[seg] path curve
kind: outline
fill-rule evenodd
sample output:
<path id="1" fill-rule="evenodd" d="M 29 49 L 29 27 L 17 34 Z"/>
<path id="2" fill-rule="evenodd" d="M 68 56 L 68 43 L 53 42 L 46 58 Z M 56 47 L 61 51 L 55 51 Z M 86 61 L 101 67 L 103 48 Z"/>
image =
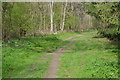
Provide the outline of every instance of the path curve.
<path id="1" fill-rule="evenodd" d="M 75 35 L 77 36 L 73 36 L 66 39 L 64 39 L 64 41 L 72 39 L 68 44 L 64 45 L 63 47 L 58 49 L 54 52 L 53 53 L 49 53 L 49 54 L 53 55 L 52 58 L 50 65 L 49 65 L 47 73 L 46 78 L 57 78 L 56 72 L 57 74 L 59 62 L 60 54 L 61 53 L 67 52 L 64 48 L 73 44 L 76 39 L 74 39 L 72 38 L 78 37 L 83 35 Z"/>

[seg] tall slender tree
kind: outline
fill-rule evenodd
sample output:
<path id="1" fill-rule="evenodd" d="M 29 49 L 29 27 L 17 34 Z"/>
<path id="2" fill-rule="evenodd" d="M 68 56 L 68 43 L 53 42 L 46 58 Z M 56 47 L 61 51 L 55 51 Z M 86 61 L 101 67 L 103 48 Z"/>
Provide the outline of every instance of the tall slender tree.
<path id="1" fill-rule="evenodd" d="M 66 3 L 64 8 L 63 17 L 62 25 L 61 30 L 62 32 L 64 29 L 65 22 L 66 12 L 67 4 L 67 0 L 66 1 Z"/>
<path id="2" fill-rule="evenodd" d="M 51 19 L 50 17 L 51 21 L 51 26 L 50 31 L 53 32 L 53 4 L 54 4 L 53 0 L 52 1 L 50 4 L 50 15 Z"/>

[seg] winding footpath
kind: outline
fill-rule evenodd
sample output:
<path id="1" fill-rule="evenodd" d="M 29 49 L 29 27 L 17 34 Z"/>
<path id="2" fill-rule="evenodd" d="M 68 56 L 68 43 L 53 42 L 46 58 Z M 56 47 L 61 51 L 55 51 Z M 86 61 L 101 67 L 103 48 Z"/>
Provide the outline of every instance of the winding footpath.
<path id="1" fill-rule="evenodd" d="M 81 35 L 75 35 L 77 36 L 73 36 L 66 39 L 64 39 L 64 41 L 68 40 L 72 40 L 67 44 L 63 46 L 63 47 L 58 49 L 54 52 L 53 53 L 49 53 L 51 56 L 52 54 L 52 59 L 50 64 L 48 68 L 47 75 L 46 74 L 45 78 L 57 78 L 57 75 L 56 74 L 59 68 L 58 69 L 59 64 L 60 54 L 68 51 L 69 50 L 65 50 L 65 47 L 70 46 L 73 44 L 76 39 L 73 39 L 80 36 L 83 36 Z"/>

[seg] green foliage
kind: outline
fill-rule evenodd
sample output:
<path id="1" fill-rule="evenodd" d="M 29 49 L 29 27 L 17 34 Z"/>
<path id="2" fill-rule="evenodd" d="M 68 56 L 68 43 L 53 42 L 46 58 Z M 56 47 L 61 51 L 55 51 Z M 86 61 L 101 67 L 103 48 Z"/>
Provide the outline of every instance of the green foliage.
<path id="1" fill-rule="evenodd" d="M 115 40 L 120 40 L 119 36 L 120 36 L 119 32 L 120 34 L 120 26 L 119 22 L 120 24 L 119 20 L 120 22 L 119 18 L 120 14 L 120 8 L 119 10 L 120 4 L 120 2 L 112 2 L 110 3 L 104 2 L 100 3 L 87 3 L 86 2 L 85 7 L 87 10 L 88 14 L 89 14 L 96 17 L 96 19 L 98 19 L 101 24 L 100 23 L 100 28 L 97 28 L 99 32 L 100 34 L 110 39 Z M 97 25 L 95 26 L 97 27 Z"/>
<path id="2" fill-rule="evenodd" d="M 74 16 L 70 14 L 67 14 L 66 17 L 66 24 L 65 22 L 66 27 L 68 27 L 69 29 L 69 27 L 73 30 L 75 30 L 75 26 L 79 25 L 78 24 L 79 19 L 78 18 L 77 16 Z"/>
<path id="3" fill-rule="evenodd" d="M 61 8 L 63 5 L 62 3 L 54 3 L 54 11 L 53 9 L 54 15 L 54 19 L 53 17 L 54 22 L 57 26 L 61 26 L 60 25 L 62 21 L 62 16 L 60 12 L 62 12 L 62 9 Z M 62 6 L 61 6 L 61 5 L 62 5 Z"/>
<path id="4" fill-rule="evenodd" d="M 2 6 L 3 10 L 3 29 L 3 40 L 6 41 L 13 40 L 11 39 L 21 38 L 25 36 L 31 35 L 48 34 L 52 32 L 50 32 L 51 28 L 51 21 L 49 20 L 52 20 L 51 17 L 51 11 L 50 3 L 46 3 L 42 2 L 34 3 L 16 2 L 10 2 L 8 3 L 4 2 Z M 67 3 L 67 5 L 65 8 L 66 3 L 64 2 L 65 3 L 60 2 L 62 3 L 53 2 L 53 11 L 52 9 L 53 14 L 53 32 L 51 33 L 55 32 L 62 31 L 62 28 L 65 31 L 79 31 L 81 30 L 80 25 L 83 27 L 86 26 L 86 22 L 89 20 L 90 23 L 91 21 L 87 18 L 86 19 L 88 20 L 81 20 L 86 17 L 84 16 L 85 10 L 82 3 Z M 91 24 L 87 24 L 88 27 Z M 85 30 L 87 29 L 86 27 Z"/>
<path id="5" fill-rule="evenodd" d="M 26 22 L 30 19 L 27 18 L 29 17 L 28 13 L 29 15 L 28 11 L 28 7 L 29 7 L 27 3 L 14 3 L 14 5 L 11 11 L 11 18 L 13 25 L 12 23 L 13 26 L 11 27 L 16 28 L 16 27 L 19 28 L 16 26 L 20 26 L 18 27 L 25 30 L 30 28 L 24 25 L 28 23 Z"/>
<path id="6" fill-rule="evenodd" d="M 33 77 L 43 77 L 46 72 L 50 60 L 51 60 L 50 56 L 46 59 L 42 61 L 42 59 L 39 63 L 39 58 L 41 59 L 46 53 L 50 53 L 53 52 L 64 44 L 68 43 L 66 42 L 68 41 L 62 41 L 67 38 L 79 34 L 74 32 L 70 33 L 62 33 L 54 35 L 40 35 L 40 34 L 44 33 L 48 33 L 50 34 L 50 17 L 51 19 L 50 12 L 50 3 L 35 3 L 9 2 L 11 3 L 4 2 L 2 6 L 3 8 L 3 25 L 2 23 L 3 29 L 3 51 L 3 77 Z M 61 67 L 60 75 L 63 77 L 93 77 L 100 78 L 98 77 L 105 78 L 110 78 L 117 77 L 117 68 L 118 68 L 116 55 L 117 49 L 115 46 L 112 46 L 105 44 L 108 41 L 101 41 L 92 38 L 95 33 L 93 32 L 85 32 L 80 38 L 76 38 L 76 39 L 80 39 L 73 45 L 73 49 L 69 46 L 66 48 L 71 50 L 71 52 L 66 54 L 62 55 L 61 62 L 62 62 L 60 67 Z M 67 31 L 80 31 L 80 24 L 83 27 L 88 24 L 84 23 L 84 22 L 85 10 L 86 8 L 89 15 L 95 16 L 97 20 L 95 21 L 99 23 L 99 24 L 95 25 L 97 28 L 99 32 L 98 33 L 105 37 L 106 37 L 112 40 L 120 40 L 120 11 L 119 6 L 120 8 L 120 3 L 109 3 L 105 2 L 103 3 L 85 3 L 85 8 L 84 10 L 83 8 L 83 3 L 74 4 L 76 3 L 68 3 L 67 6 L 65 14 L 65 22 L 64 30 Z M 54 27 L 53 31 L 56 32 L 60 30 L 61 30 L 62 25 L 63 21 L 64 9 L 66 3 L 54 3 L 53 10 L 53 27 Z M 89 19 L 85 18 L 85 22 L 89 21 Z M 94 40 L 89 40 L 87 39 L 91 38 Z M 13 38 L 17 38 L 18 39 L 13 39 Z M 34 65 L 33 63 L 35 63 L 35 67 Z M 31 36 L 28 35 L 33 35 Z M 79 73 L 84 73 L 82 74 Z"/>
<path id="7" fill-rule="evenodd" d="M 3 39 L 8 40 L 4 38 L 10 38 L 8 39 L 13 38 L 17 37 L 15 36 L 20 37 L 26 34 L 26 31 L 30 29 L 28 26 L 28 21 L 29 21 L 28 17 L 29 19 L 28 6 L 29 8 L 28 3 L 3 3 Z M 9 7 L 4 7 L 7 6 Z"/>

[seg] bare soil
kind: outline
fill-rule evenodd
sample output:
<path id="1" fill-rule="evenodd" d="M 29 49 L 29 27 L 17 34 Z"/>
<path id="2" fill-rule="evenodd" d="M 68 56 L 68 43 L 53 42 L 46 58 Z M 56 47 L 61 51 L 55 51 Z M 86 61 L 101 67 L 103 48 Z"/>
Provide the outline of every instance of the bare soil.
<path id="1" fill-rule="evenodd" d="M 70 46 L 73 44 L 76 39 L 74 39 L 72 38 L 78 37 L 83 35 L 75 35 L 77 36 L 73 36 L 66 39 L 64 39 L 64 41 L 72 39 L 68 44 L 64 45 L 63 47 L 58 49 L 54 52 L 52 53 L 48 53 L 49 55 L 53 55 L 52 58 L 51 62 L 48 68 L 47 75 L 46 74 L 45 78 L 57 78 L 57 75 L 56 74 L 58 70 L 58 68 L 60 56 L 61 53 L 67 52 L 70 50 L 65 50 L 65 47 Z"/>

